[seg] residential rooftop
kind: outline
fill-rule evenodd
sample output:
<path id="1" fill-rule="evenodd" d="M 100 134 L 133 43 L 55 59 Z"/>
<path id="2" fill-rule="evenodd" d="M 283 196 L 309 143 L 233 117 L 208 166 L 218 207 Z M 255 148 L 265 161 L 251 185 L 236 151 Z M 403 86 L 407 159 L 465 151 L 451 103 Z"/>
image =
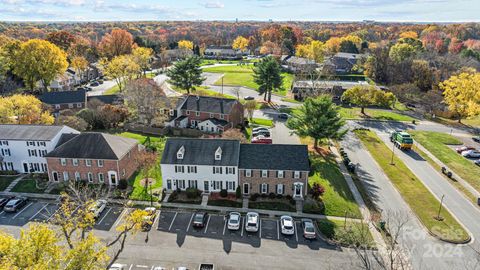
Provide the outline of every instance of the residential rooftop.
<path id="1" fill-rule="evenodd" d="M 0 140 L 18 140 L 41 141 L 48 141 L 53 139 L 65 126 L 45 125 L 28 125 L 6 124 L 0 124 Z"/>

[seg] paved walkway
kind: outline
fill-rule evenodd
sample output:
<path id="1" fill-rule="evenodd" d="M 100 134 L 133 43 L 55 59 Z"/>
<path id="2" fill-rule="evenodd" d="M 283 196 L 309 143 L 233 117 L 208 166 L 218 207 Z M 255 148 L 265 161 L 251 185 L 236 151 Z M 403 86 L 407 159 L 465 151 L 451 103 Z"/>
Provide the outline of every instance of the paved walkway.
<path id="1" fill-rule="evenodd" d="M 21 175 L 12 181 L 9 185 L 4 191 L 5 192 L 10 192 L 18 183 L 20 181 L 28 175 L 29 174 L 23 174 Z"/>

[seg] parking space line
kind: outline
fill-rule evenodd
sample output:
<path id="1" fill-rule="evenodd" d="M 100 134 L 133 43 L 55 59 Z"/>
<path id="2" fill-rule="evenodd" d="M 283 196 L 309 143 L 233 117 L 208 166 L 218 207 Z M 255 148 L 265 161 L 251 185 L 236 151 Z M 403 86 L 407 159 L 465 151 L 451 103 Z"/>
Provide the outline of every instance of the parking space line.
<path id="1" fill-rule="evenodd" d="M 119 217 L 113 225 L 112 228 L 116 228 L 118 225 L 118 224 L 123 218 L 127 211 L 128 212 L 131 210 L 128 208 L 124 208 L 122 211 L 122 212 Z"/>
<path id="2" fill-rule="evenodd" d="M 146 265 L 136 265 L 136 267 L 141 268 L 148 268 L 148 266 Z"/>
<path id="3" fill-rule="evenodd" d="M 157 223 L 158 225 L 158 221 L 161 213 L 161 210 L 159 210 L 156 217 L 155 216 L 154 222 L 153 222 L 151 227 L 153 228 L 157 228 L 156 225 Z"/>
<path id="4" fill-rule="evenodd" d="M 130 265 L 129 270 L 131 270 L 133 266 L 133 265 L 134 264 Z"/>
<path id="5" fill-rule="evenodd" d="M 210 219 L 211 216 L 209 214 L 207 221 L 207 222 L 204 233 L 208 232 L 207 231 Z"/>
<path id="6" fill-rule="evenodd" d="M 224 219 L 224 226 L 223 231 L 223 235 L 225 235 L 225 232 L 227 224 L 227 219 Z"/>
<path id="7" fill-rule="evenodd" d="M 61 206 L 59 206 L 59 208 L 54 211 L 47 219 L 46 222 L 49 222 L 52 217 L 60 210 Z"/>
<path id="8" fill-rule="evenodd" d="M 241 237 L 243 237 L 243 233 L 245 228 L 244 223 L 244 217 L 242 217 L 241 220 L 241 224 L 240 224 L 242 228 L 241 229 Z"/>
<path id="9" fill-rule="evenodd" d="M 295 225 L 294 228 L 297 244 L 298 242 L 298 231 Z"/>
<path id="10" fill-rule="evenodd" d="M 109 208 L 105 215 L 95 224 L 98 225 L 106 218 L 106 217 L 112 209 L 113 208 Z"/>
<path id="11" fill-rule="evenodd" d="M 49 204 L 48 202 L 47 204 L 46 204 L 38 211 L 29 219 L 29 221 L 33 220 L 38 214 L 46 208 Z"/>
<path id="12" fill-rule="evenodd" d="M 188 224 L 187 229 L 187 233 L 189 229 L 193 219 L 194 213 L 192 213 L 192 215 Z"/>
<path id="13" fill-rule="evenodd" d="M 11 218 L 14 219 L 23 212 L 30 207 L 33 203 L 32 201 L 30 204 L 25 207 L 19 212 L 14 216 Z"/>
<path id="14" fill-rule="evenodd" d="M 277 240 L 281 239 L 280 238 L 279 225 L 279 221 L 278 220 L 276 221 L 277 227 Z"/>
<path id="15" fill-rule="evenodd" d="M 170 231 L 176 217 L 178 213 L 179 212 L 175 212 L 174 218 L 173 218 L 168 230 Z"/>
<path id="16" fill-rule="evenodd" d="M 262 221 L 260 218 L 259 225 L 260 227 L 259 238 L 261 238 L 262 232 L 262 228 L 261 223 L 262 225 Z"/>

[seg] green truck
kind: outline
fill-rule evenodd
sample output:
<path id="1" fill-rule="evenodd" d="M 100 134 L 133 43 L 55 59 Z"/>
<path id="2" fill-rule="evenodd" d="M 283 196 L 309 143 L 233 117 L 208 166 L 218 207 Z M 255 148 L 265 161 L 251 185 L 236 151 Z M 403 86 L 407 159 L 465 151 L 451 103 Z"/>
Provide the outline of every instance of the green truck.
<path id="1" fill-rule="evenodd" d="M 413 139 L 410 135 L 409 133 L 402 131 L 395 131 L 391 133 L 390 139 L 393 144 L 398 148 L 402 150 L 408 150 L 412 148 L 413 144 Z"/>

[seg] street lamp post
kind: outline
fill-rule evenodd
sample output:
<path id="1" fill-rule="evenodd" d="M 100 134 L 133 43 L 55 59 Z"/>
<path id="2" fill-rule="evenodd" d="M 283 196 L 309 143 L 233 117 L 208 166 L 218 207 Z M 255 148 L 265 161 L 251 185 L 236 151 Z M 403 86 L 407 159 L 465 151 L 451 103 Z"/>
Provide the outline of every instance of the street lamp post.
<path id="1" fill-rule="evenodd" d="M 390 165 L 395 165 L 394 160 L 395 143 L 396 142 L 392 142 L 392 152 Z"/>
<path id="2" fill-rule="evenodd" d="M 224 75 L 222 75 L 221 80 L 222 81 L 222 85 L 221 90 L 223 96 L 224 93 Z"/>
<path id="3" fill-rule="evenodd" d="M 443 203 L 443 202 L 445 195 L 442 195 L 440 204 L 437 217 L 435 218 L 438 220 L 442 220 L 442 218 L 440 216 L 441 211 Z"/>

